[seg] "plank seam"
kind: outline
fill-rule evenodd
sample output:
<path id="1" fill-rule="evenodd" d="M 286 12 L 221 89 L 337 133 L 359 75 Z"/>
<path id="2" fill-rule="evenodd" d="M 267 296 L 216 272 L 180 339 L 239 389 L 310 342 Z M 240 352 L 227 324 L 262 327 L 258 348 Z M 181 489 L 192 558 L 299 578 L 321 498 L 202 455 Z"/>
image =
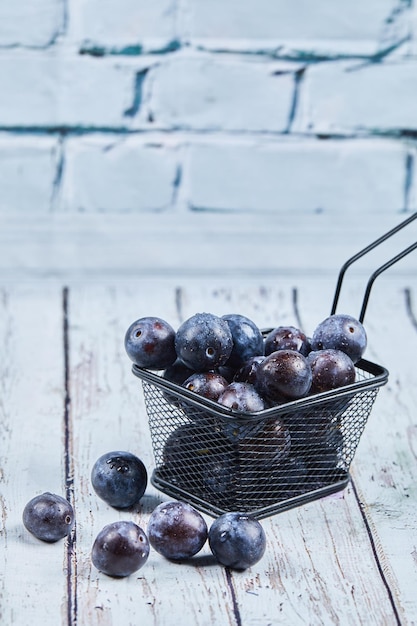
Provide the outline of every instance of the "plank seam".
<path id="1" fill-rule="evenodd" d="M 236 595 L 235 588 L 234 588 L 232 576 L 230 568 L 226 567 L 225 571 L 227 583 L 231 594 L 233 607 L 233 612 L 237 626 L 242 626 L 242 622 L 239 608 Z"/>
<path id="2" fill-rule="evenodd" d="M 298 295 L 299 297 L 298 289 L 295 287 L 293 287 L 292 292 L 292 303 L 296 321 L 297 324 L 299 329 L 303 329 L 303 323 L 301 317 L 299 306 Z"/>
<path id="3" fill-rule="evenodd" d="M 75 511 L 74 500 L 74 472 L 72 458 L 72 447 L 73 443 L 70 406 L 71 404 L 70 381 L 69 340 L 69 287 L 64 287 L 62 291 L 63 335 L 64 369 L 64 454 L 65 480 L 65 488 L 66 498 L 71 504 Z M 67 622 L 68 626 L 76 626 L 77 622 L 77 571 L 75 554 L 76 540 L 76 524 L 74 524 L 74 529 L 67 541 L 67 552 L 66 556 L 67 564 Z"/>
<path id="4" fill-rule="evenodd" d="M 370 525 L 366 514 L 364 505 L 360 498 L 355 484 L 351 476 L 350 481 L 356 501 L 357 501 L 361 515 L 369 540 L 371 548 L 378 571 L 382 581 L 386 589 L 387 593 L 395 618 L 397 626 L 401 626 L 401 621 L 394 599 L 394 597 L 387 579 L 384 573 L 383 568 L 378 555 L 375 543 Z"/>
<path id="5" fill-rule="evenodd" d="M 412 299 L 411 294 L 411 289 L 406 287 L 404 291 L 405 297 L 406 312 L 411 323 L 414 329 L 417 330 L 417 320 L 416 316 L 414 312 Z"/>

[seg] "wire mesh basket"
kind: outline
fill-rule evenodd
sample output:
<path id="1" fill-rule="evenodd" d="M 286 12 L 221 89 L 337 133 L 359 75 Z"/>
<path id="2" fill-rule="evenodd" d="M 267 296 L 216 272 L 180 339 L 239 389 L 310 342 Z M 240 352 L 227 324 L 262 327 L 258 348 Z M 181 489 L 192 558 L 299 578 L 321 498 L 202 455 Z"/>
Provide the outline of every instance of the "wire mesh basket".
<path id="1" fill-rule="evenodd" d="M 141 379 L 151 435 L 155 464 L 151 479 L 152 484 L 168 496 L 188 502 L 200 510 L 214 516 L 230 511 L 243 511 L 259 519 L 345 489 L 349 481 L 349 469 L 378 392 L 388 379 L 388 370 L 362 358 L 355 366 L 356 378 L 353 384 L 292 401 L 254 413 L 236 412 L 165 379 L 160 374 L 133 365 L 133 374 Z M 413 215 L 346 262 L 340 271 L 332 308 L 335 313 L 344 274 L 348 266 L 416 218 L 417 214 Z M 415 243 L 375 271 L 369 280 L 359 319 L 363 321 L 371 287 L 377 276 L 417 247 Z M 264 329 L 264 337 L 272 329 Z"/>

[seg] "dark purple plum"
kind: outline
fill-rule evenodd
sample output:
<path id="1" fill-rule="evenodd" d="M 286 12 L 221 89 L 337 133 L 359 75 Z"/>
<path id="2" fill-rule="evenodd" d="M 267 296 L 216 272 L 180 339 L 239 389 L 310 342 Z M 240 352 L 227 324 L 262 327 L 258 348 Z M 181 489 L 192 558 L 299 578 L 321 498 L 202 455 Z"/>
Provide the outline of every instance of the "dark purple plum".
<path id="1" fill-rule="evenodd" d="M 282 402 L 283 397 L 291 400 L 303 397 L 308 394 L 312 380 L 312 374 L 310 366 L 306 358 L 301 353 L 291 350 L 279 350 L 267 356 L 259 366 L 257 374 L 257 388 L 262 396 L 274 402 Z"/>
<path id="2" fill-rule="evenodd" d="M 205 460 L 211 453 L 217 439 L 217 435 L 194 423 L 187 423 L 178 427 L 170 433 L 165 442 L 163 449 L 163 461 L 165 465 L 180 472 L 188 473 L 192 470 L 195 471 L 197 466 L 204 466 Z"/>
<path id="3" fill-rule="evenodd" d="M 281 419 L 277 418 L 263 423 L 262 428 L 240 439 L 238 444 L 239 458 L 240 462 L 258 466 L 263 469 L 272 467 L 282 462 L 289 454 L 291 446 L 291 442 L 290 431 Z"/>
<path id="4" fill-rule="evenodd" d="M 93 487 L 99 497 L 112 507 L 121 509 L 130 507 L 138 503 L 144 494 L 147 486 L 147 471 L 143 462 L 136 456 L 131 453 L 124 451 L 111 451 L 99 457 L 94 464 L 91 473 L 91 479 Z"/>
<path id="5" fill-rule="evenodd" d="M 164 370 L 173 364 L 177 357 L 175 349 L 175 332 L 169 323 L 158 317 L 143 317 L 132 323 L 126 332 L 124 342 L 126 352 L 129 357 L 137 366 L 153 370 Z"/>
<path id="6" fill-rule="evenodd" d="M 263 557 L 266 547 L 266 535 L 259 521 L 252 517 L 242 512 L 228 512 L 217 518 L 212 524 L 209 531 L 208 537 L 210 549 L 218 562 L 224 566 L 237 570 L 244 570 L 256 564 Z"/>
<path id="7" fill-rule="evenodd" d="M 256 386 L 258 368 L 265 358 L 266 357 L 262 355 L 252 357 L 245 362 L 235 373 L 233 380 L 235 382 L 246 382 L 252 384 Z"/>
<path id="8" fill-rule="evenodd" d="M 187 367 L 181 360 L 177 358 L 176 361 L 163 372 L 162 377 L 165 380 L 175 384 L 181 386 L 186 379 L 194 373 L 194 371 Z M 165 400 L 171 404 L 179 404 L 179 398 L 174 392 L 168 391 L 164 389 L 162 392 Z"/>
<path id="9" fill-rule="evenodd" d="M 181 501 L 170 501 L 158 505 L 151 514 L 148 523 L 148 535 L 151 546 L 160 554 L 169 560 L 179 560 L 192 557 L 200 551 L 206 542 L 208 531 L 206 522 L 200 513 L 189 504 Z"/>
<path id="10" fill-rule="evenodd" d="M 265 339 L 264 352 L 266 356 L 278 350 L 293 350 L 301 353 L 302 355 L 307 356 L 311 349 L 310 342 L 304 332 L 297 328 L 292 326 L 280 326 L 269 332 Z"/>
<path id="11" fill-rule="evenodd" d="M 233 479 L 233 449 L 228 439 L 215 430 L 215 425 L 207 427 L 206 422 L 204 429 L 196 423 L 189 423 L 179 427 L 168 436 L 163 449 L 163 461 L 162 472 L 164 479 L 181 487 L 191 493 L 201 496 L 202 489 L 210 495 L 215 494 L 221 496 L 228 495 L 232 487 Z"/>
<path id="12" fill-rule="evenodd" d="M 312 474 L 318 477 L 319 480 L 323 480 L 329 472 L 333 472 L 337 468 L 342 456 L 344 439 L 341 430 L 332 424 L 328 429 L 314 432 L 310 439 L 310 446 L 306 449 L 304 457 Z"/>
<path id="13" fill-rule="evenodd" d="M 281 463 L 276 465 L 270 472 L 266 478 L 266 489 L 268 489 L 268 485 L 275 485 L 274 497 L 279 500 L 295 497 L 306 491 L 304 484 L 308 477 L 309 470 L 306 462 L 302 456 L 290 456 Z"/>
<path id="14" fill-rule="evenodd" d="M 264 346 L 262 333 L 255 323 L 246 316 L 238 314 L 228 314 L 222 316 L 229 326 L 232 335 L 233 343 L 233 347 L 229 358 L 226 365 L 235 368 L 241 367 L 245 361 L 252 357 L 262 355 Z"/>
<path id="15" fill-rule="evenodd" d="M 214 451 L 206 460 L 202 474 L 202 487 L 209 497 L 215 495 L 217 504 L 219 504 L 218 498 L 228 501 L 233 497 L 235 485 L 235 475 L 236 471 L 234 455 L 231 445 L 228 450 L 220 450 Z"/>
<path id="16" fill-rule="evenodd" d="M 216 372 L 198 372 L 193 374 L 185 380 L 182 386 L 189 390 L 199 395 L 211 400 L 216 401 L 229 384 L 225 378 Z"/>
<path id="17" fill-rule="evenodd" d="M 301 495 L 305 490 L 305 483 L 308 477 L 309 470 L 307 464 L 302 456 L 291 454 L 280 462 L 272 466 L 267 466 L 263 471 L 261 467 L 257 473 L 257 498 L 256 507 L 275 505 L 278 502 Z"/>
<path id="18" fill-rule="evenodd" d="M 294 414 L 291 421 L 288 425 L 291 437 L 291 453 L 301 455 L 314 475 L 321 477 L 323 473 L 335 469 L 342 457 L 344 440 L 343 435 L 336 421 L 332 419 L 329 403 L 324 403 L 323 406 L 319 405 L 316 410 Z"/>
<path id="19" fill-rule="evenodd" d="M 195 371 L 206 371 L 213 370 L 225 364 L 229 358 L 232 351 L 233 345 L 232 334 L 226 321 L 215 315 L 208 313 L 197 313 L 183 322 L 177 331 L 175 341 L 175 347 L 178 356 L 186 366 Z"/>
<path id="20" fill-rule="evenodd" d="M 27 530 L 37 538 L 43 541 L 51 543 L 62 539 L 70 534 L 74 524 L 74 512 L 72 506 L 67 500 L 60 496 L 49 492 L 46 492 L 31 499 L 26 505 L 23 512 L 23 523 Z"/>
<path id="21" fill-rule="evenodd" d="M 229 383 L 233 382 L 234 377 L 236 372 L 236 368 L 224 365 L 216 369 L 217 372 L 226 379 Z"/>
<path id="22" fill-rule="evenodd" d="M 125 577 L 130 575 L 140 569 L 146 562 L 149 556 L 150 548 L 148 539 L 144 531 L 132 521 L 117 521 L 104 527 L 97 536 L 93 544 L 91 556 L 93 564 L 100 572 L 112 577 Z"/>
<path id="23" fill-rule="evenodd" d="M 318 325 L 313 334 L 311 344 L 312 350 L 335 349 L 343 351 L 352 359 L 353 363 L 357 363 L 362 356 L 366 348 L 367 342 L 367 337 L 366 332 L 361 322 L 349 315 L 343 314 L 334 314 L 325 319 Z"/>
<path id="24" fill-rule="evenodd" d="M 355 381 L 356 376 L 355 367 L 351 359 L 346 353 L 339 350 L 331 349 L 324 349 L 322 350 L 314 351 L 309 354 L 307 358 L 312 371 L 312 383 L 310 393 L 318 393 L 334 389 L 351 384 Z"/>
<path id="25" fill-rule="evenodd" d="M 244 412 L 255 412 L 264 410 L 265 406 L 264 401 L 252 384 L 241 382 L 230 383 L 218 399 L 218 403 L 235 411 Z"/>

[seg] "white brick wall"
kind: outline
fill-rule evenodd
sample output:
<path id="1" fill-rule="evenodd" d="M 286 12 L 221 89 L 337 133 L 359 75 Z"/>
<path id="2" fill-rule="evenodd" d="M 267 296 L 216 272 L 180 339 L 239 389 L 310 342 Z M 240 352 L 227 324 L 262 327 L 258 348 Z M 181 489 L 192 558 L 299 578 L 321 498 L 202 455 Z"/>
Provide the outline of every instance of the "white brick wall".
<path id="1" fill-rule="evenodd" d="M 384 134 L 391 131 L 406 129 L 417 129 L 417 60 L 404 60 L 363 66 L 359 61 L 352 61 L 335 64 L 331 63 L 322 63 L 306 72 L 306 82 L 304 86 L 305 97 L 299 110 L 300 118 L 296 128 L 301 132 L 332 133 L 347 133 L 364 131 Z"/>
<path id="2" fill-rule="evenodd" d="M 0 133 L 0 202 L 3 212 L 17 213 L 21 221 L 23 213 L 42 215 L 49 211 L 53 194 L 59 152 L 57 140 L 52 137 L 16 136 L 12 141 L 8 133 Z"/>
<path id="3" fill-rule="evenodd" d="M 298 140 L 292 141 L 273 142 L 230 144 L 221 146 L 217 144 L 193 146 L 191 154 L 191 207 L 204 210 L 290 212 L 299 216 L 305 212 L 350 213 L 354 216 L 360 214 L 400 211 L 404 204 L 406 149 L 389 141 L 377 141 L 369 142 L 362 140 L 331 141 Z"/>
<path id="4" fill-rule="evenodd" d="M 13 2 L 0 2 L 0 47 L 20 47 L 43 48 L 53 44 L 64 30 L 66 18 L 65 0 L 13 0 Z"/>
<path id="5" fill-rule="evenodd" d="M 120 0 L 74 0 L 71 4 L 73 21 L 72 26 L 72 33 L 77 45 L 81 48 L 92 48 L 110 50 L 122 50 L 139 48 L 143 51 L 162 50 L 168 47 L 177 37 L 177 3 L 170 0 Z"/>
<path id="6" fill-rule="evenodd" d="M 144 143 L 141 137 L 94 136 L 69 139 L 65 148 L 65 172 L 63 176 L 62 195 L 60 209 L 70 212 L 132 212 L 169 210 L 173 205 L 178 165 L 178 151 L 167 146 Z"/>
<path id="7" fill-rule="evenodd" d="M 250 132 L 274 132 L 282 133 L 287 128 L 294 87 L 294 75 L 289 70 L 279 75 L 275 75 L 276 69 L 272 63 L 253 64 L 241 59 L 233 60 L 223 58 L 217 59 L 206 55 L 194 57 L 184 55 L 167 61 L 154 69 L 151 106 L 156 126 L 167 128 Z"/>
<path id="8" fill-rule="evenodd" d="M 365 42 L 376 47 L 380 38 L 384 22 L 394 9 L 401 4 L 392 0 L 351 0 L 347 3 L 342 0 L 325 1 L 295 0 L 288 2 L 284 0 L 247 0 L 243 3 L 239 0 L 194 0 L 192 4 L 192 35 L 199 39 L 220 40 L 224 41 L 241 40 L 269 41 L 279 45 L 290 42 L 319 42 L 318 46 L 324 49 L 331 41 L 334 49 L 348 41 L 352 50 Z"/>
<path id="9" fill-rule="evenodd" d="M 155 231 L 155 223 L 168 236 L 176 224 L 178 238 L 184 232 L 184 246 L 196 245 L 209 219 L 222 242 L 220 215 L 235 215 L 236 229 L 235 246 L 248 235 L 252 219 L 286 223 L 286 246 L 308 239 L 308 229 L 319 223 L 324 237 L 350 216 L 361 216 L 362 233 L 379 234 L 375 225 L 394 225 L 405 212 L 416 210 L 417 152 L 417 6 L 410 0 L 332 0 L 275 0 L 153 0 L 19 0 L 0 5 L 0 216 L 3 238 L 0 253 L 0 273 L 12 271 L 11 261 L 27 269 L 35 258 L 38 273 L 47 274 L 55 264 L 64 275 L 66 265 L 82 270 L 84 261 L 77 242 L 85 240 L 83 215 L 89 214 L 89 237 L 96 218 L 98 231 L 113 227 L 116 219 L 127 238 L 125 254 L 116 264 L 119 269 L 135 260 L 137 267 L 148 267 L 149 260 L 141 257 L 131 236 L 140 214 L 142 235 Z M 42 264 L 42 241 L 66 223 L 69 215 L 73 216 L 71 235 L 74 260 L 70 263 L 48 253 Z M 20 226 L 22 214 L 29 220 L 38 219 L 39 246 L 28 230 L 26 239 Z M 169 266 L 171 259 L 156 251 L 160 271 Z M 8 253 L 8 242 L 16 242 L 16 229 L 21 244 Z M 284 256 L 273 267 L 286 269 Z"/>

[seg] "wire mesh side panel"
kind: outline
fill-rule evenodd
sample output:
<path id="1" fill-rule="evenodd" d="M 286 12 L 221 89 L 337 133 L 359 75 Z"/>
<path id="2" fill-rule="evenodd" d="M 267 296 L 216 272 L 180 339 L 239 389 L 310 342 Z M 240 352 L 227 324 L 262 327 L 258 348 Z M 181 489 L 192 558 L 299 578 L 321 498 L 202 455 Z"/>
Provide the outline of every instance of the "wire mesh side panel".
<path id="1" fill-rule="evenodd" d="M 142 380 L 156 467 L 155 471 L 160 489 L 189 501 L 209 512 L 238 510 L 254 514 L 288 508 L 323 495 L 323 490 L 347 483 L 349 468 L 379 388 L 371 388 L 329 400 L 263 418 L 254 417 L 254 422 L 218 416 L 208 408 L 191 405 L 187 401 L 148 382 Z"/>

